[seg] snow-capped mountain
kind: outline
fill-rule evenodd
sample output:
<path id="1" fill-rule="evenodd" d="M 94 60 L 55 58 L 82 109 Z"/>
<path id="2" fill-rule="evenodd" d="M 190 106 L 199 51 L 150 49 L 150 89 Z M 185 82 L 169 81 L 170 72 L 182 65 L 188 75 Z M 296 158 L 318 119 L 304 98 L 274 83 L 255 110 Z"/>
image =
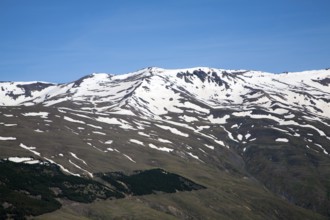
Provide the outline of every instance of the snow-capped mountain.
<path id="1" fill-rule="evenodd" d="M 58 105 L 67 101 L 78 106 L 88 103 L 92 106 L 84 110 L 92 110 L 100 112 L 108 112 L 125 109 L 134 114 L 138 112 L 147 115 L 162 115 L 172 112 L 181 112 L 180 107 L 185 107 L 184 103 L 190 100 L 196 101 L 213 108 L 228 108 L 242 110 L 248 110 L 256 106 L 262 107 L 266 109 L 273 108 L 275 104 L 280 108 L 287 108 L 325 117 L 330 116 L 330 102 L 329 98 L 330 90 L 330 70 L 309 71 L 303 72 L 275 74 L 254 71 L 234 70 L 223 70 L 208 68 L 200 68 L 169 70 L 157 68 L 149 68 L 123 75 L 99 74 L 90 75 L 71 83 L 58 85 L 44 82 L 16 83 L 11 82 L 1 83 L 0 104 L 4 106 L 31 105 L 42 104 L 46 106 Z"/>
<path id="2" fill-rule="evenodd" d="M 330 201 L 328 194 L 330 190 L 330 70 L 321 70 L 276 74 L 254 71 L 199 68 L 168 70 L 153 67 L 122 75 L 117 75 L 101 73 L 89 75 L 71 83 L 59 84 L 40 82 L 0 82 L 0 129 L 1 158 L 25 164 L 40 164 L 45 162 L 58 165 L 64 173 L 96 180 L 95 173 L 114 171 L 127 171 L 150 168 L 162 168 L 182 174 L 204 185 L 209 188 L 199 195 L 204 198 L 208 197 L 207 191 L 217 191 L 219 195 L 228 191 L 219 190 L 224 183 L 231 182 L 233 189 L 240 193 L 245 200 L 236 201 L 243 207 L 253 208 L 253 203 L 247 192 L 241 186 L 249 188 L 262 198 L 272 193 L 263 191 L 261 185 L 280 197 L 274 197 L 264 202 L 272 207 L 277 206 L 276 212 L 284 212 L 286 217 L 296 217 L 301 214 L 296 205 L 329 217 Z M 207 202 L 202 202 L 214 216 L 220 217 L 218 209 L 209 209 L 214 200 L 208 198 Z M 277 204 L 283 197 L 294 206 L 286 203 L 282 206 Z M 257 212 L 249 216 L 254 219 L 266 216 Z M 178 206 L 186 218 L 192 217 L 184 211 L 184 206 Z M 179 212 L 164 208 L 178 218 Z M 281 219 L 281 214 L 274 214 L 274 219 Z M 286 212 L 287 206 L 292 211 Z"/>

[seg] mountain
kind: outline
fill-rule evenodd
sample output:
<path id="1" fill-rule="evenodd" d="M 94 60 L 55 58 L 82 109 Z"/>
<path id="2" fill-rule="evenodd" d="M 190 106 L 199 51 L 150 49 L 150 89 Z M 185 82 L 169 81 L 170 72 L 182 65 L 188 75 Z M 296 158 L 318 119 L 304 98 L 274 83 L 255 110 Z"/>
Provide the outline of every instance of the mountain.
<path id="1" fill-rule="evenodd" d="M 31 208 L 1 199 L 3 206 L 0 210 L 4 217 L 13 217 L 43 214 L 36 219 L 54 219 L 60 217 L 68 219 L 107 219 L 112 218 L 145 219 L 330 219 L 330 69 L 276 74 L 255 71 L 200 68 L 169 70 L 153 67 L 122 75 L 115 75 L 102 73 L 89 75 L 71 83 L 59 84 L 40 82 L 0 82 L 0 142 L 2 163 L 0 169 L 6 170 L 11 169 L 16 176 L 1 175 L 0 184 L 5 192 L 18 193 L 18 198 L 24 194 L 34 201 L 40 212 L 32 212 Z M 38 184 L 33 179 L 45 179 L 39 191 L 32 190 L 25 184 L 9 188 L 14 181 L 18 181 L 23 175 L 27 182 Z M 36 198 L 42 199 L 48 194 L 52 194 L 48 201 L 59 201 L 50 204 L 49 209 L 42 209 Z M 55 179 L 67 179 L 68 185 L 49 185 Z M 171 190 L 162 188 L 164 181 L 168 187 L 172 181 L 177 183 Z M 116 192 L 122 200 L 112 196 L 106 192 Z M 35 170 L 42 170 L 45 175 L 36 175 Z M 91 188 L 100 189 L 102 196 L 94 194 L 98 191 Z M 140 192 L 149 192 L 144 194 L 134 194 L 138 188 Z M 79 200 L 71 191 L 79 192 Z M 176 176 L 180 181 L 167 179 Z M 168 175 L 157 177 L 162 173 L 172 173 Z"/>

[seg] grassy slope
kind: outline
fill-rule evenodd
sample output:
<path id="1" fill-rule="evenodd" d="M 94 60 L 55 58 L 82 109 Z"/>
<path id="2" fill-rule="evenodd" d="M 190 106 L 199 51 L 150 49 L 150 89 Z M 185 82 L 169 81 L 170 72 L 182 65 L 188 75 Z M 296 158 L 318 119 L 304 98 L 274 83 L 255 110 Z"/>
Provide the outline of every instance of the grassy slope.
<path id="1" fill-rule="evenodd" d="M 198 166 L 194 163 L 184 167 L 175 167 L 176 163 L 167 168 L 174 172 L 184 173 L 190 178 L 208 187 L 209 189 L 191 192 L 181 192 L 173 194 L 166 194 L 152 195 L 114 200 L 100 201 L 94 202 L 90 205 L 74 203 L 64 205 L 61 209 L 53 213 L 45 214 L 36 219 L 53 219 L 59 216 L 70 219 L 72 215 L 84 217 L 91 219 L 162 219 L 254 219 L 261 219 L 327 219 L 318 214 L 293 205 L 277 197 L 254 180 L 239 177 L 235 178 L 225 173 L 218 172 L 206 166 Z"/>

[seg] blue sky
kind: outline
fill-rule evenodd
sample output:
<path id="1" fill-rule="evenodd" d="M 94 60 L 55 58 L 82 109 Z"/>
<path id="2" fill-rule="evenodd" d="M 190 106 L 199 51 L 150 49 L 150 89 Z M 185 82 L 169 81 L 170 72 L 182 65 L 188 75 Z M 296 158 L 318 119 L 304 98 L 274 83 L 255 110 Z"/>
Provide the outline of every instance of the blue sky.
<path id="1" fill-rule="evenodd" d="M 250 69 L 272 72 L 297 71 L 330 67 L 330 0 L 174 0 L 30 0 L 0 0 L 0 81 L 19 81 L 38 80 L 54 82 L 68 82 L 94 72 L 104 72 L 117 74 L 130 72 L 149 66 L 156 66 L 164 68 L 183 68 L 201 66 L 230 69 Z"/>

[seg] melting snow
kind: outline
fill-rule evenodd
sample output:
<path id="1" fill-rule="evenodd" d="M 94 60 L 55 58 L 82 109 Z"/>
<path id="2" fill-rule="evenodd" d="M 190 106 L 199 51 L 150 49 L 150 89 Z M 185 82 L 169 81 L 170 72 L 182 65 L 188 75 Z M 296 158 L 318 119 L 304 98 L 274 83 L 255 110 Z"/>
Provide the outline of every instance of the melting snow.
<path id="1" fill-rule="evenodd" d="M 129 141 L 136 144 L 144 146 L 144 143 L 138 140 L 134 139 L 130 139 Z"/>
<path id="2" fill-rule="evenodd" d="M 186 116 L 188 115 L 184 115 L 179 117 L 184 120 L 186 122 L 190 123 L 191 122 L 198 121 L 198 119 L 194 117 Z"/>
<path id="3" fill-rule="evenodd" d="M 169 152 L 173 151 L 173 149 L 164 147 L 158 147 L 153 144 L 149 144 L 149 146 L 150 148 L 162 151 Z"/>
<path id="4" fill-rule="evenodd" d="M 82 159 L 81 159 L 75 154 L 71 152 L 69 152 L 74 158 L 82 162 L 86 165 L 88 164 Z"/>
<path id="5" fill-rule="evenodd" d="M 57 163 L 50 159 L 46 157 L 43 158 L 45 159 L 50 162 L 50 163 L 55 164 L 61 168 L 61 170 L 75 176 L 79 176 L 81 175 L 77 174 L 71 172 L 67 169 L 62 166 L 62 165 Z"/>
<path id="6" fill-rule="evenodd" d="M 4 126 L 9 127 L 17 126 L 17 124 L 4 124 Z"/>
<path id="7" fill-rule="evenodd" d="M 135 130 L 132 126 L 128 124 L 129 123 L 123 120 L 120 120 L 116 118 L 109 118 L 103 117 L 99 117 L 95 119 L 97 120 L 97 121 L 113 125 L 118 125 L 123 129 L 130 129 Z"/>
<path id="8" fill-rule="evenodd" d="M 69 163 L 70 163 L 76 167 L 77 168 L 85 172 L 92 178 L 93 178 L 93 174 L 90 172 L 82 168 L 76 164 L 74 163 L 70 160 L 69 159 Z"/>
<path id="9" fill-rule="evenodd" d="M 150 135 L 143 132 L 138 132 L 139 135 L 143 136 L 150 137 Z"/>
<path id="10" fill-rule="evenodd" d="M 214 146 L 209 145 L 207 144 L 203 144 L 208 148 L 214 150 Z"/>
<path id="11" fill-rule="evenodd" d="M 224 117 L 220 118 L 214 118 L 213 114 L 212 116 L 211 114 L 208 118 L 208 119 L 211 123 L 218 124 L 225 124 L 227 123 L 227 119 L 231 118 L 230 117 L 230 115 L 225 115 Z"/>
<path id="12" fill-rule="evenodd" d="M 209 126 L 198 126 L 197 129 L 197 131 L 201 131 L 205 129 L 209 129 L 211 127 Z"/>
<path id="13" fill-rule="evenodd" d="M 36 151 L 33 151 L 37 148 L 33 147 L 28 147 L 22 143 L 21 142 L 20 147 L 29 151 L 38 156 L 40 156 L 40 153 Z"/>
<path id="14" fill-rule="evenodd" d="M 171 144 L 172 142 L 168 140 L 160 138 L 158 138 L 158 141 L 163 143 L 167 143 Z"/>
<path id="15" fill-rule="evenodd" d="M 0 141 L 11 141 L 16 140 L 16 137 L 1 137 L 0 135 Z"/>
<path id="16" fill-rule="evenodd" d="M 9 157 L 8 160 L 12 162 L 19 163 L 20 163 L 33 160 L 33 158 L 27 157 Z"/>
<path id="17" fill-rule="evenodd" d="M 135 161 L 129 156 L 125 154 L 122 154 L 131 161 L 135 163 L 137 162 Z"/>
<path id="18" fill-rule="evenodd" d="M 93 131 L 91 132 L 95 134 L 106 135 L 106 133 L 96 131 Z"/>
<path id="19" fill-rule="evenodd" d="M 328 155 L 329 153 L 323 148 L 324 147 L 319 144 L 314 143 L 316 144 L 315 145 L 322 149 L 324 153 L 324 154 Z"/>
<path id="20" fill-rule="evenodd" d="M 85 124 L 88 126 L 98 129 L 102 129 L 102 127 L 101 126 L 97 126 L 90 124 Z"/>
<path id="21" fill-rule="evenodd" d="M 70 122 L 78 123 L 82 124 L 86 124 L 84 121 L 76 120 L 66 116 L 64 116 L 64 120 L 66 120 Z"/>
<path id="22" fill-rule="evenodd" d="M 291 115 L 285 115 L 284 118 L 289 119 L 291 119 L 295 117 L 295 115 L 293 114 L 289 114 Z"/>
<path id="23" fill-rule="evenodd" d="M 28 113 L 22 113 L 23 116 L 33 116 L 31 117 L 36 116 L 40 116 L 42 118 L 47 118 L 49 114 L 48 112 L 30 112 Z"/>
<path id="24" fill-rule="evenodd" d="M 192 104 L 194 103 L 186 102 L 184 103 L 184 107 L 192 109 L 196 111 L 197 111 L 208 114 L 210 111 L 209 109 L 203 108 L 198 105 Z"/>
<path id="25" fill-rule="evenodd" d="M 279 142 L 289 142 L 289 140 L 285 138 L 278 138 L 274 141 Z"/>
<path id="26" fill-rule="evenodd" d="M 178 135 L 186 137 L 189 137 L 189 135 L 180 131 L 175 128 L 170 127 L 168 126 L 156 124 L 156 126 L 157 126 L 165 130 L 168 130 L 172 133 Z"/>
<path id="27" fill-rule="evenodd" d="M 200 160 L 199 157 L 189 152 L 188 151 L 188 155 L 189 155 L 194 158 L 198 160 Z"/>

